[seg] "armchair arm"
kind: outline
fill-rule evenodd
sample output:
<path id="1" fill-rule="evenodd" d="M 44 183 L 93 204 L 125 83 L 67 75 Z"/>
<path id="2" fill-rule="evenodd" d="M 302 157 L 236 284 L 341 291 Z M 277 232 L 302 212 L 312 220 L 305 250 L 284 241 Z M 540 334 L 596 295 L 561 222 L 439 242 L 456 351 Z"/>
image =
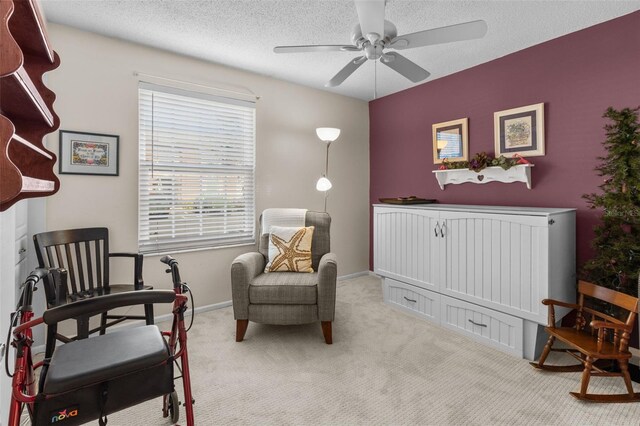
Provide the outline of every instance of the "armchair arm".
<path id="1" fill-rule="evenodd" d="M 83 316 L 90 316 L 120 307 L 135 305 L 143 305 L 157 303 L 172 303 L 175 299 L 175 292 L 171 290 L 149 290 L 147 291 L 135 291 L 112 294 L 80 300 L 75 302 L 50 309 L 44 312 L 43 316 L 44 322 L 48 325 L 52 325 L 67 319 L 77 318 Z"/>
<path id="2" fill-rule="evenodd" d="M 235 319 L 240 320 L 248 319 L 249 293 L 249 285 L 252 280 L 265 270 L 265 258 L 261 253 L 255 252 L 249 252 L 238 256 L 232 263 L 231 270 L 232 299 Z"/>
<path id="3" fill-rule="evenodd" d="M 575 309 L 579 309 L 579 305 L 578 304 L 570 303 L 559 301 L 552 299 L 545 299 L 541 301 L 543 305 L 551 306 L 555 305 L 568 308 Z"/>
<path id="4" fill-rule="evenodd" d="M 611 323 L 599 320 L 593 320 L 595 321 L 591 321 L 590 325 L 592 328 L 596 328 L 600 329 L 603 328 L 607 328 L 615 330 L 630 332 L 631 331 L 633 327 L 625 324 L 621 324 Z"/>
<path id="5" fill-rule="evenodd" d="M 555 311 L 554 306 L 559 306 L 574 309 L 580 309 L 580 305 L 576 304 L 564 302 L 551 299 L 543 299 L 542 304 L 548 306 L 548 327 L 555 328 Z"/>
<path id="6" fill-rule="evenodd" d="M 337 275 L 337 256 L 333 253 L 326 253 L 321 259 L 318 268 L 318 313 L 320 321 L 333 321 L 335 314 L 336 287 Z"/>
<path id="7" fill-rule="evenodd" d="M 143 255 L 139 253 L 123 252 L 117 252 L 115 253 L 109 253 L 109 257 L 123 257 L 134 258 L 134 288 L 137 290 L 142 290 L 144 283 L 142 275 L 143 265 Z"/>

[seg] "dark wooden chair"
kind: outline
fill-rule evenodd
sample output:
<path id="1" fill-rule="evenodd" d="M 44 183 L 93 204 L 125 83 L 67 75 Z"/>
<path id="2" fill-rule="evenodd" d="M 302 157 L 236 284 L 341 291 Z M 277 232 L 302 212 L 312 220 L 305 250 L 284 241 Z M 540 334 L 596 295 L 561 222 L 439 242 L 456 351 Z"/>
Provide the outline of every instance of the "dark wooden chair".
<path id="1" fill-rule="evenodd" d="M 538 362 L 532 362 L 531 365 L 537 368 L 554 372 L 582 371 L 582 378 L 580 392 L 570 392 L 575 397 L 582 400 L 597 402 L 640 402 L 640 393 L 634 393 L 628 367 L 631 354 L 628 348 L 630 334 L 633 328 L 638 307 L 638 298 L 580 280 L 578 305 L 546 299 L 541 302 L 549 307 L 549 325 L 545 329 L 550 336 Z M 628 393 L 618 394 L 594 394 L 586 393 L 591 376 L 619 376 L 623 378 Z M 554 305 L 578 310 L 575 327 L 555 327 Z M 627 312 L 624 321 L 585 305 L 587 297 L 613 305 Z M 578 360 L 581 364 L 562 366 L 544 365 L 551 350 L 565 352 Z M 594 364 L 600 360 L 609 360 L 612 365 L 617 361 L 619 372 L 613 369 L 606 371 Z M 552 347 L 557 338 L 570 348 L 556 349 Z"/>
<path id="2" fill-rule="evenodd" d="M 44 285 L 48 309 L 78 300 L 134 290 L 151 290 L 152 286 L 144 285 L 142 276 L 143 256 L 137 253 L 109 253 L 108 228 L 86 228 L 45 232 L 33 236 L 40 268 L 64 268 L 67 272 L 66 285 L 57 285 L 50 278 Z M 101 313 L 100 327 L 89 329 L 89 317 L 77 318 L 77 334 L 74 338 L 57 334 L 57 338 L 64 342 L 85 338 L 98 331 L 104 335 L 106 328 L 127 320 L 145 320 L 147 324 L 154 324 L 153 304 L 144 305 L 144 316 L 138 315 Z M 133 259 L 133 280 L 131 284 L 111 284 L 109 277 L 110 259 L 115 257 Z"/>

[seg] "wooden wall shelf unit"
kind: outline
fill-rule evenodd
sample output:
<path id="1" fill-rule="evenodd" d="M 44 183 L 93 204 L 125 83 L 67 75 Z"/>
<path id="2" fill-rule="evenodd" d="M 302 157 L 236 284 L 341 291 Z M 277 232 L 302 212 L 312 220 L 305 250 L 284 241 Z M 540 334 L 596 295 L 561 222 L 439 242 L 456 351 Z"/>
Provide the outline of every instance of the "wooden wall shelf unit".
<path id="1" fill-rule="evenodd" d="M 531 164 L 520 164 L 512 167 L 506 170 L 498 166 L 487 167 L 479 172 L 467 169 L 458 169 L 436 170 L 433 171 L 441 189 L 444 190 L 445 185 L 450 184 L 457 184 L 468 183 L 483 184 L 496 181 L 504 183 L 522 182 L 526 184 L 527 188 L 531 190 L 531 168 L 535 165 Z"/>
<path id="2" fill-rule="evenodd" d="M 59 57 L 50 46 L 42 13 L 36 0 L 0 0 L 0 91 L 0 191 L 0 211 L 4 211 L 21 199 L 51 195 L 59 190 L 60 183 L 54 172 L 56 156 L 45 148 L 43 141 L 44 136 L 58 129 L 60 121 L 53 108 L 56 95 L 43 84 L 42 77 L 46 72 L 56 69 L 60 64 Z"/>

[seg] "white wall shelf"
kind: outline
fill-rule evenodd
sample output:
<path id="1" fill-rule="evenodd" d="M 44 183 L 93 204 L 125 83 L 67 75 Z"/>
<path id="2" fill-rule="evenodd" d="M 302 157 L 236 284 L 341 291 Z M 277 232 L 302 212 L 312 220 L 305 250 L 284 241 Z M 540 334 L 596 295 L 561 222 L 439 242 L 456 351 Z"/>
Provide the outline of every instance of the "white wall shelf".
<path id="1" fill-rule="evenodd" d="M 525 183 L 528 189 L 531 189 L 531 168 L 535 165 L 531 164 L 522 164 L 511 167 L 507 171 L 498 166 L 487 167 L 479 172 L 467 169 L 458 169 L 436 170 L 433 171 L 441 189 L 444 190 L 445 185 L 450 184 L 454 184 L 471 183 L 482 184 L 495 181 L 506 183 L 521 182 Z"/>

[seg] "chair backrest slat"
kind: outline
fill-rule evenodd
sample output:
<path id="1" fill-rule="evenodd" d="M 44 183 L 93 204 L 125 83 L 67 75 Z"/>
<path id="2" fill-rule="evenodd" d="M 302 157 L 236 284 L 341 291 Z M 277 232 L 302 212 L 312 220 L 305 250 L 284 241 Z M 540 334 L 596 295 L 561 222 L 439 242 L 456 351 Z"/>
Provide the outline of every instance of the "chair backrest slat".
<path id="1" fill-rule="evenodd" d="M 78 286 L 79 282 L 76 279 L 76 275 L 75 266 L 73 260 L 70 244 L 64 244 L 64 251 L 66 255 L 67 263 L 66 261 L 65 269 L 67 269 L 68 273 L 69 280 L 74 284 L 74 287 L 77 287 L 82 291 L 86 290 L 81 286 L 83 285 Z"/>
<path id="2" fill-rule="evenodd" d="M 94 289 L 93 263 L 91 260 L 91 249 L 90 251 L 91 242 L 87 241 L 84 242 L 85 252 L 85 256 L 87 269 L 88 281 L 88 285 L 89 289 Z"/>
<path id="3" fill-rule="evenodd" d="M 103 283 L 103 280 L 102 275 L 103 269 L 101 259 L 101 250 L 100 243 L 99 239 L 94 241 L 95 247 L 95 260 L 97 275 L 97 279 L 98 283 Z M 107 276 L 106 278 L 105 276 L 104 282 L 108 282 Z M 104 269 L 108 269 L 106 266 Z M 108 283 L 106 286 L 108 287 Z"/>
<path id="4" fill-rule="evenodd" d="M 633 296 L 600 286 L 584 281 L 579 281 L 579 292 L 587 296 L 599 299 L 622 308 L 628 311 L 637 312 L 638 308 L 638 298 L 634 297 Z"/>
<path id="5" fill-rule="evenodd" d="M 77 264 L 78 276 L 78 280 L 83 291 L 88 289 L 85 280 L 84 271 L 84 267 L 81 253 L 80 242 L 73 244 L 75 251 L 75 260 Z"/>

